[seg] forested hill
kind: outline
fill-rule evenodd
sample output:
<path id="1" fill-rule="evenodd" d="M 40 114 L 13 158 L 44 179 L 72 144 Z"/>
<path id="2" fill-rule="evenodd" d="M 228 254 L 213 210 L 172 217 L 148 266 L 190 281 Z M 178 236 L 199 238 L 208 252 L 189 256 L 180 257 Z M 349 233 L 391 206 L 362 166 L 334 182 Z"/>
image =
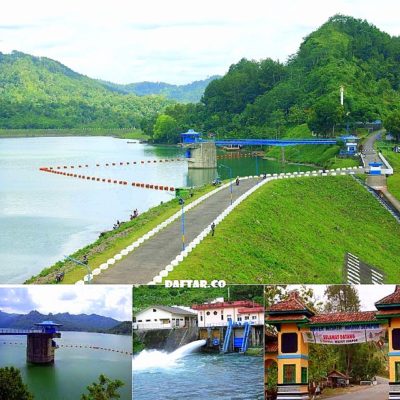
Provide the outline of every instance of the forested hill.
<path id="1" fill-rule="evenodd" d="M 154 131 L 156 139 L 162 140 L 163 125 L 175 126 L 177 132 L 192 128 L 205 132 L 215 132 L 221 136 L 254 137 L 283 136 L 289 127 L 307 123 L 310 129 L 321 135 L 331 135 L 348 123 L 383 119 L 400 104 L 400 37 L 392 37 L 365 21 L 346 16 L 336 15 L 330 19 L 316 31 L 308 35 L 301 44 L 297 53 L 290 56 L 285 64 L 280 63 L 268 58 L 258 61 L 243 59 L 230 67 L 226 75 L 219 79 L 213 80 L 207 87 L 201 102 L 196 105 L 179 105 L 168 107 L 167 112 Z M 344 86 L 344 107 L 339 106 L 340 85 Z"/>
<path id="2" fill-rule="evenodd" d="M 140 97 L 133 94 L 121 94 L 106 88 L 100 82 L 77 73 L 58 62 L 44 57 L 36 57 L 15 51 L 10 54 L 0 54 L 0 128 L 43 128 L 110 127 L 114 128 L 139 126 L 143 118 L 150 118 L 172 102 L 160 96 L 152 96 Z"/>
<path id="3" fill-rule="evenodd" d="M 103 332 L 119 326 L 122 322 L 111 318 L 102 316 L 95 314 L 79 314 L 77 315 L 68 313 L 48 314 L 42 314 L 37 311 L 32 311 L 27 314 L 10 314 L 0 311 L 0 328 L 31 329 L 35 323 L 39 323 L 50 320 L 56 323 L 62 324 L 61 330 L 72 331 Z"/>
<path id="4" fill-rule="evenodd" d="M 127 94 L 132 93 L 139 96 L 154 95 L 161 95 L 169 99 L 184 103 L 194 103 L 199 102 L 208 84 L 213 80 L 219 78 L 219 76 L 212 76 L 203 80 L 195 81 L 191 83 L 183 85 L 175 85 L 162 82 L 141 82 L 124 85 L 103 81 L 98 81 L 105 87 L 118 92 Z"/>

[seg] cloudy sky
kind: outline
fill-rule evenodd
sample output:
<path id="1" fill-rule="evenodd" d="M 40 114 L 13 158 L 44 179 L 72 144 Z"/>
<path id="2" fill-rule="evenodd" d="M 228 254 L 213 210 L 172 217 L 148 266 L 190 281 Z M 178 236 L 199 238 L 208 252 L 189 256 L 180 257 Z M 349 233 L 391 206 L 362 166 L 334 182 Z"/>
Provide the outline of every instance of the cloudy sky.
<path id="1" fill-rule="evenodd" d="M 395 288 L 395 285 L 360 285 L 355 287 L 358 292 L 361 303 L 361 309 L 364 311 L 374 311 L 375 309 L 374 304 L 386 296 L 394 292 Z M 325 285 L 305 285 L 313 289 L 315 298 L 323 302 L 326 302 L 326 297 L 325 299 L 324 294 L 326 287 Z M 296 285 L 292 285 L 288 288 L 299 288 L 300 286 Z"/>
<path id="2" fill-rule="evenodd" d="M 400 2 L 396 0 L 336 0 L 329 2 L 317 0 L 282 0 L 278 1 L 260 0 L 205 0 L 199 1 L 177 0 L 115 0 L 111 1 L 51 0 L 15 0 L 3 2 L 0 14 L 0 51 L 6 53 L 16 50 L 39 56 L 44 56 L 58 60 L 76 71 L 94 77 L 121 83 L 128 83 L 146 80 L 185 83 L 212 75 L 225 73 L 230 65 L 241 58 L 258 59 L 269 57 L 285 61 L 288 55 L 295 53 L 304 36 L 316 29 L 334 14 L 340 13 L 367 20 L 392 35 L 400 36 Z"/>
<path id="3" fill-rule="evenodd" d="M 78 314 L 82 313 L 89 314 L 93 313 L 119 320 L 132 320 L 132 289 L 128 286 L 107 286 L 97 285 L 80 287 L 71 285 L 67 286 L 57 286 L 45 285 L 41 286 L 33 285 L 31 286 L 0 286 L 0 311 L 11 313 L 26 314 L 35 309 L 43 314 L 68 312 L 72 314 Z"/>

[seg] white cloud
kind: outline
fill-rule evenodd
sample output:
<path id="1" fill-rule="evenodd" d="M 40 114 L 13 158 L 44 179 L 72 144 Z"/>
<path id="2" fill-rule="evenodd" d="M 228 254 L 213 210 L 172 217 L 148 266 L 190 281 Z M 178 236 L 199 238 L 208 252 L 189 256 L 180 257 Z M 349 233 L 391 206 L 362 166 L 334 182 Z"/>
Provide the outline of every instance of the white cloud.
<path id="1" fill-rule="evenodd" d="M 117 319 L 118 320 L 132 320 L 132 288 L 129 286 L 109 285 L 86 285 L 82 287 L 70 285 L 59 285 L 55 286 L 47 285 L 32 285 L 30 286 L 4 286 L 0 287 L 0 310 L 11 313 L 26 313 L 35 309 L 40 312 L 45 314 L 52 313 L 61 313 L 68 312 L 72 314 L 78 314 L 83 313 L 88 314 L 92 313 Z"/>
<path id="2" fill-rule="evenodd" d="M 314 0 L 283 0 L 279 1 L 251 0 L 247 2 L 236 0 L 205 0 L 198 2 L 179 0 L 150 0 L 143 2 L 128 0 L 100 1 L 60 0 L 56 2 L 48 0 L 14 0 L 3 5 L 0 15 L 0 51 L 8 52 L 14 49 L 37 55 L 53 58 L 81 73 L 94 77 L 125 83 L 146 80 L 181 83 L 204 78 L 215 73 L 224 74 L 231 64 L 243 57 L 258 59 L 268 57 L 285 61 L 287 56 L 296 52 L 303 37 L 316 29 L 334 14 L 341 13 L 365 19 L 393 35 L 400 35 L 398 19 L 400 4 L 397 0 L 382 0 L 378 2 L 370 0 L 337 0 L 333 3 Z"/>

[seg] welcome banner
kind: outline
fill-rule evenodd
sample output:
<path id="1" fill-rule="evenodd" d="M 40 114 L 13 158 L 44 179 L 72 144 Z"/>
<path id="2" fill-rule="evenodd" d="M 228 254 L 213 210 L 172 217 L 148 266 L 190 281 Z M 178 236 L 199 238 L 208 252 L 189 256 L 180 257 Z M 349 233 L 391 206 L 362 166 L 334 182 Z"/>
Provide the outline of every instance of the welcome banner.
<path id="1" fill-rule="evenodd" d="M 323 331 L 319 331 L 303 332 L 303 337 L 304 341 L 308 343 L 340 345 L 360 343 L 371 342 L 377 342 L 384 338 L 385 334 L 384 329 L 363 329 L 361 330 L 341 330 Z"/>

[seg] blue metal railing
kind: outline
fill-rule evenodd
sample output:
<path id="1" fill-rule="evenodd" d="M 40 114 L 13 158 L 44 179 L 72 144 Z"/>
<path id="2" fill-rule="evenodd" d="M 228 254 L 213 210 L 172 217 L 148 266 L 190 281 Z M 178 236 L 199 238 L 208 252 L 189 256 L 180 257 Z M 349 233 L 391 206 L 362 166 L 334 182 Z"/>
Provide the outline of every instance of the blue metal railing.
<path id="1" fill-rule="evenodd" d="M 232 333 L 232 326 L 233 328 L 232 320 L 228 320 L 228 325 L 225 336 L 223 344 L 222 352 L 225 353 L 228 351 Z"/>
<path id="2" fill-rule="evenodd" d="M 243 353 L 247 351 L 248 347 L 250 334 L 252 326 L 247 322 L 245 322 L 243 337 L 242 345 L 240 351 Z"/>
<path id="3" fill-rule="evenodd" d="M 306 145 L 333 145 L 337 143 L 337 139 L 223 139 L 221 140 L 215 140 L 216 146 L 264 146 L 283 146 Z"/>

